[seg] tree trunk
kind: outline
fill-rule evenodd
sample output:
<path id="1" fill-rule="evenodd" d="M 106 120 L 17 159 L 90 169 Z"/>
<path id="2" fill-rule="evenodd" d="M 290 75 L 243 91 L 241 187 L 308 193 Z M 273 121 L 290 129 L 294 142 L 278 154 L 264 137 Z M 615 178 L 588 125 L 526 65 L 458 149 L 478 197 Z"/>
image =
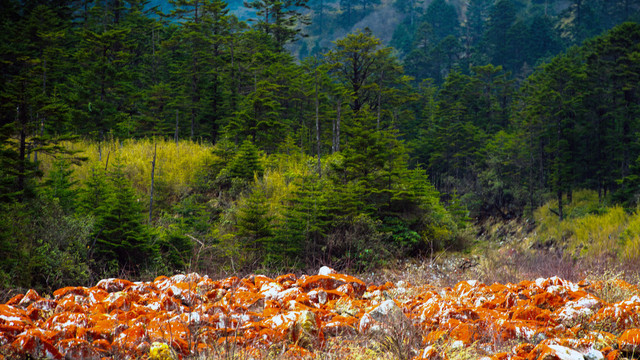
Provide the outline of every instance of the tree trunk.
<path id="1" fill-rule="evenodd" d="M 120 20 L 120 6 L 120 2 L 119 0 L 115 0 L 114 3 L 114 24 L 119 24 Z"/>
<path id="2" fill-rule="evenodd" d="M 341 102 L 342 104 L 341 97 L 338 101 L 337 108 L 336 128 L 335 141 L 335 152 L 339 152 L 340 150 L 340 141 L 341 111 Z"/>
<path id="3" fill-rule="evenodd" d="M 25 163 L 26 159 L 26 123 L 27 121 L 26 114 L 24 103 L 17 107 L 17 117 L 19 122 L 20 128 L 19 151 L 17 182 L 18 191 L 20 192 L 19 199 L 21 203 L 24 199 L 24 195 L 23 193 L 25 185 L 25 179 L 26 175 L 25 172 L 26 168 Z"/>
<path id="4" fill-rule="evenodd" d="M 315 78 L 315 101 L 316 131 L 317 153 L 317 165 L 318 175 L 320 179 L 322 177 L 321 160 L 321 153 L 320 132 L 319 109 L 318 81 L 318 74 L 316 69 Z"/>
<path id="5" fill-rule="evenodd" d="M 110 151 L 108 151 L 105 163 L 105 172 L 107 171 L 109 162 Z"/>
<path id="6" fill-rule="evenodd" d="M 381 91 L 378 92 L 377 101 L 377 125 L 376 129 L 379 130 L 380 130 L 381 115 Z"/>
<path id="7" fill-rule="evenodd" d="M 176 109 L 176 119 L 175 130 L 174 139 L 177 147 L 178 144 L 179 138 L 179 111 L 180 110 Z"/>
<path id="8" fill-rule="evenodd" d="M 153 200 L 154 184 L 154 174 L 156 162 L 157 148 L 157 142 L 154 146 L 154 154 L 152 162 L 151 176 L 150 193 L 149 217 L 149 221 L 148 219 L 149 224 L 151 224 L 152 218 Z"/>
<path id="9" fill-rule="evenodd" d="M 560 221 L 564 220 L 563 219 L 563 208 L 562 195 L 562 191 L 559 187 L 557 191 L 558 209 L 558 216 Z"/>

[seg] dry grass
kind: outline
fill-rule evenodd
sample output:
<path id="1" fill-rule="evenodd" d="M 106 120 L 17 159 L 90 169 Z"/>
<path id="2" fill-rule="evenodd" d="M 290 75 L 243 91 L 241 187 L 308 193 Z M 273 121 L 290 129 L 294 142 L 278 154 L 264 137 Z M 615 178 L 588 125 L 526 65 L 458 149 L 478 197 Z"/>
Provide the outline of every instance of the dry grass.
<path id="1" fill-rule="evenodd" d="M 610 303 L 619 302 L 630 298 L 635 295 L 640 295 L 640 290 L 637 285 L 640 284 L 640 274 L 614 270 L 606 269 L 603 271 L 589 273 L 585 280 L 592 285 L 590 288 L 592 293 L 599 298 Z M 636 287 L 628 287 L 627 284 L 631 285 Z"/>
<path id="2" fill-rule="evenodd" d="M 212 161 L 215 157 L 212 153 L 212 146 L 188 141 L 175 142 L 162 139 L 155 139 L 147 138 L 138 140 L 129 139 L 122 141 L 114 139 L 101 142 L 79 141 L 62 143 L 67 149 L 75 151 L 80 155 L 89 158 L 86 162 L 74 168 L 74 176 L 82 183 L 89 175 L 91 166 L 98 163 L 103 167 L 109 169 L 115 162 L 123 165 L 125 173 L 132 182 L 135 189 L 141 193 L 147 193 L 150 187 L 152 162 L 154 151 L 157 145 L 157 153 L 155 175 L 156 180 L 164 183 L 175 193 L 179 194 L 193 183 L 199 169 L 205 164 Z M 51 168 L 54 159 L 43 155 L 41 162 L 41 167 L 46 174 Z"/>

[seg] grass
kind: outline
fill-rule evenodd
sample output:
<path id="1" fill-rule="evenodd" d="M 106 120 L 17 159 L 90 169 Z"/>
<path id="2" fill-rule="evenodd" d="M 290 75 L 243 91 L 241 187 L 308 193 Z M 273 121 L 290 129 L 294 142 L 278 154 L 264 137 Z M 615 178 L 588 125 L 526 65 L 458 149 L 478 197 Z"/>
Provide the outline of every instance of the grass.
<path id="1" fill-rule="evenodd" d="M 557 207 L 557 201 L 551 201 L 535 211 L 534 215 L 537 226 L 534 241 L 543 246 L 557 249 L 569 254 L 575 258 L 579 257 L 597 259 L 602 258 L 617 259 L 625 263 L 636 263 L 640 258 L 640 213 L 637 211 L 631 214 L 627 212 L 620 206 L 616 205 L 608 207 L 599 203 L 597 195 L 594 191 L 583 190 L 575 192 L 573 202 L 566 204 L 566 217 L 562 222 L 554 212 Z"/>
<path id="2" fill-rule="evenodd" d="M 622 271 L 618 271 L 607 269 L 602 272 L 595 272 L 588 275 L 585 280 L 592 285 L 590 290 L 594 295 L 603 300 L 610 303 L 618 302 L 630 298 L 635 295 L 640 295 L 640 290 L 636 287 L 630 287 L 625 283 L 636 284 L 640 284 L 639 273 L 633 273 L 629 274 Z"/>
<path id="3" fill-rule="evenodd" d="M 138 140 L 129 139 L 123 141 L 112 139 L 103 142 L 83 141 L 67 142 L 63 144 L 67 149 L 78 152 L 79 156 L 88 157 L 87 161 L 78 166 L 74 167 L 74 177 L 81 183 L 89 176 L 89 172 L 92 165 L 98 163 L 107 169 L 117 162 L 124 166 L 124 170 L 136 190 L 140 193 L 148 193 L 150 187 L 152 162 L 155 148 L 157 149 L 156 166 L 154 176 L 157 181 L 162 181 L 175 193 L 180 193 L 190 186 L 195 180 L 199 169 L 205 164 L 214 160 L 215 156 L 212 152 L 212 146 L 188 141 L 175 142 L 162 139 L 145 138 Z M 40 165 L 45 174 L 51 169 L 53 161 L 51 157 L 43 156 Z"/>

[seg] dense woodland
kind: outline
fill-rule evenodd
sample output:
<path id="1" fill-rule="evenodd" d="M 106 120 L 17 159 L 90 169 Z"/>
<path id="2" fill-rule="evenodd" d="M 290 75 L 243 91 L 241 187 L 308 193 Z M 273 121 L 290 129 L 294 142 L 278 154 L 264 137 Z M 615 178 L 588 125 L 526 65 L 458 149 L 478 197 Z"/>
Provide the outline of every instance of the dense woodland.
<path id="1" fill-rule="evenodd" d="M 391 259 L 462 249 L 473 241 L 472 220 L 493 217 L 510 219 L 529 215 L 550 198 L 558 201 L 553 212 L 561 221 L 576 189 L 595 190 L 602 204 L 619 204 L 633 212 L 640 199 L 640 7 L 639 1 L 472 0 L 468 1 L 368 0 L 256 0 L 244 2 L 253 17 L 241 21 L 223 0 L 171 0 L 161 8 L 140 0 L 22 1 L 2 0 L 0 15 L 0 125 L 0 287 L 35 287 L 44 290 L 112 275 L 145 275 L 184 270 L 214 271 L 288 270 L 323 264 L 360 271 L 384 264 Z M 395 29 L 384 29 L 388 41 L 382 42 L 366 24 L 376 14 L 393 14 Z"/>

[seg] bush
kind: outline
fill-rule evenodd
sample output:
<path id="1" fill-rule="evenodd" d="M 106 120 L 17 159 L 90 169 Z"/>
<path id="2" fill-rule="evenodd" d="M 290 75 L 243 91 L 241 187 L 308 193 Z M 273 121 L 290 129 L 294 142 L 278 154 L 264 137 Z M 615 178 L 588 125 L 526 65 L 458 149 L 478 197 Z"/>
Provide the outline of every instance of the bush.
<path id="1" fill-rule="evenodd" d="M 12 250 L 3 253 L 3 257 L 0 261 L 0 280 L 7 281 L 13 287 L 33 288 L 42 292 L 48 292 L 61 287 L 75 285 L 88 285 L 91 279 L 90 262 L 88 251 L 91 239 L 90 234 L 93 228 L 93 221 L 91 217 L 74 216 L 66 215 L 57 201 L 50 201 L 41 199 L 25 204 L 17 204 L 5 205 L 0 219 L 0 223 L 10 227 L 10 230 L 2 232 L 0 244 L 11 244 Z"/>

